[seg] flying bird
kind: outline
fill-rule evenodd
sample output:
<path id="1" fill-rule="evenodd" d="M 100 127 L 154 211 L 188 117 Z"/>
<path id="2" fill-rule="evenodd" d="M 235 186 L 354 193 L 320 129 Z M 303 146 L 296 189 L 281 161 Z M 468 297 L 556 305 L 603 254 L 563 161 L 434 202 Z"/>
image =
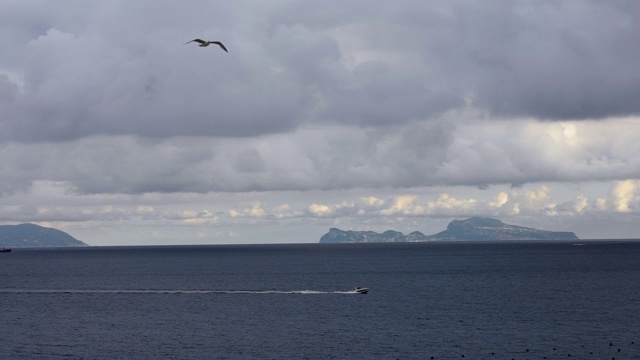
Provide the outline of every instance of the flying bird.
<path id="1" fill-rule="evenodd" d="M 206 47 L 212 44 L 215 44 L 219 46 L 226 52 L 228 52 L 228 51 L 224 45 L 219 41 L 206 41 L 198 38 L 185 43 L 185 45 L 192 42 L 196 42 L 200 44 L 199 46 L 202 47 Z"/>

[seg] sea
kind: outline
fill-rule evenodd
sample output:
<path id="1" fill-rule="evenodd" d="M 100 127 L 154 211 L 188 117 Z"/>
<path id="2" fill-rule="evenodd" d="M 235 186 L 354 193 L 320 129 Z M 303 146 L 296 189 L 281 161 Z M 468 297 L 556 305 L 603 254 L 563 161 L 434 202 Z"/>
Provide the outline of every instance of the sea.
<path id="1" fill-rule="evenodd" d="M 640 359 L 640 241 L 579 241 L 561 242 L 452 242 L 352 244 L 302 244 L 59 248 L 47 249 L 15 249 L 10 253 L 0 253 L 0 359 Z M 358 294 L 352 290 L 357 286 L 369 288 L 368 294 Z"/>

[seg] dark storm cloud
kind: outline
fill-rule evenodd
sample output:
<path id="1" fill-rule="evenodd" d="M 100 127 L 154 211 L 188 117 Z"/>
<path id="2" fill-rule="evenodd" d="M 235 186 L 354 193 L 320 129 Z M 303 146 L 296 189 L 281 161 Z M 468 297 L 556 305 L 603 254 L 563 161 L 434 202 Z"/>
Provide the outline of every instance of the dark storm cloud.
<path id="1" fill-rule="evenodd" d="M 18 139 L 70 139 L 96 134 L 132 134 L 141 136 L 160 137 L 188 135 L 246 136 L 287 130 L 295 119 L 303 117 L 305 96 L 287 74 L 276 74 L 262 67 L 254 59 L 250 64 L 221 52 L 217 53 L 196 48 L 182 48 L 182 53 L 168 53 L 160 38 L 151 45 L 140 43 L 142 49 L 105 46 L 103 39 L 96 35 L 79 36 L 54 30 L 28 44 L 32 49 L 27 60 L 29 69 L 25 74 L 25 95 L 16 101 L 11 119 L 5 124 Z"/>
<path id="2" fill-rule="evenodd" d="M 283 1 L 266 3 L 242 2 L 69 2 L 64 8 L 49 2 L 3 2 L 2 47 L 9 50 L 0 55 L 0 74 L 9 74 L 0 81 L 2 139 L 24 141 L 61 141 L 99 134 L 165 138 L 184 135 L 244 137 L 291 131 L 302 124 L 325 123 L 386 127 L 439 117 L 443 113 L 469 104 L 497 117 L 530 117 L 542 119 L 595 119 L 640 113 L 640 90 L 639 3 L 631 1 L 404 1 L 402 2 Z M 195 37 L 224 41 L 230 53 L 183 43 Z"/>
<path id="3" fill-rule="evenodd" d="M 472 73 L 477 76 L 480 86 L 475 92 L 478 106 L 490 109 L 493 114 L 509 116 L 531 116 L 544 119 L 580 119 L 630 115 L 640 113 L 640 72 L 635 65 L 640 59 L 640 47 L 634 44 L 640 36 L 640 29 L 637 22 L 640 17 L 640 4 L 636 2 L 610 1 L 552 1 L 546 2 L 510 2 L 511 6 L 504 6 L 506 11 L 497 17 L 484 17 L 484 21 L 475 23 L 468 35 L 469 44 L 466 53 Z"/>
<path id="4" fill-rule="evenodd" d="M 401 55 L 416 54 L 422 58 L 422 66 L 413 70 L 411 80 L 416 86 L 404 86 L 423 97 L 421 104 L 429 109 L 420 109 L 425 116 L 457 106 L 468 96 L 473 100 L 473 104 L 500 116 L 528 116 L 546 119 L 583 119 L 635 114 L 640 113 L 640 71 L 636 65 L 640 62 L 640 47 L 636 45 L 640 35 L 640 3 L 632 1 L 456 1 L 403 2 L 401 7 L 396 4 L 366 4 L 347 10 L 342 2 L 323 3 L 321 9 L 311 1 L 292 4 L 292 9 L 313 9 L 300 14 L 301 18 L 280 14 L 283 22 L 301 22 L 315 28 L 326 28 L 359 25 L 344 31 L 357 31 L 361 42 L 360 47 L 370 51 L 391 52 Z M 367 87 L 358 96 L 365 96 L 389 85 L 388 81 L 380 86 Z M 398 72 L 391 75 L 398 79 Z"/>

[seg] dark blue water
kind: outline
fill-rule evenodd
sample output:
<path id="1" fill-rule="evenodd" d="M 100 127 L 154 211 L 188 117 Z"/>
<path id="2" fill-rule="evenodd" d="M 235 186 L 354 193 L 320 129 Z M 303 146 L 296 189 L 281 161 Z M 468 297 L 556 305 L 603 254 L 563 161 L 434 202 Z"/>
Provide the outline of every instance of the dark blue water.
<path id="1" fill-rule="evenodd" d="M 640 359 L 640 242 L 585 242 L 582 246 L 571 243 L 502 243 L 326 244 L 184 247 L 98 248 L 34 250 L 16 250 L 0 255 L 0 359 L 431 359 Z M 356 285 L 370 288 L 369 294 L 361 295 L 350 292 Z"/>

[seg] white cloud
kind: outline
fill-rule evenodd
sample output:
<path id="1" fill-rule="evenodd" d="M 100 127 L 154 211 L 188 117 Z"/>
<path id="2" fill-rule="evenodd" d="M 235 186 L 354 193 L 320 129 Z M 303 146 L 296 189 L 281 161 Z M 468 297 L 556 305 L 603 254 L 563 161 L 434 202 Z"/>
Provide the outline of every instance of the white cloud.
<path id="1" fill-rule="evenodd" d="M 308 211 L 311 215 L 320 217 L 325 216 L 331 215 L 334 211 L 332 208 L 326 205 L 318 204 L 312 204 L 308 206 Z"/>
<path id="2" fill-rule="evenodd" d="M 402 195 L 393 199 L 392 204 L 389 208 L 381 210 L 381 213 L 385 215 L 405 214 L 409 214 L 415 211 L 414 210 L 413 202 L 418 198 L 414 195 Z"/>
<path id="3" fill-rule="evenodd" d="M 261 202 L 257 201 L 252 203 L 249 207 L 239 210 L 231 209 L 229 212 L 229 216 L 233 218 L 241 217 L 254 218 L 261 218 L 266 216 L 266 213 Z"/>
<path id="4" fill-rule="evenodd" d="M 574 207 L 573 205 L 574 210 L 578 213 L 582 213 L 583 211 L 589 207 L 589 201 L 583 194 L 579 194 L 574 201 Z"/>
<path id="5" fill-rule="evenodd" d="M 625 213 L 630 212 L 636 208 L 640 199 L 640 195 L 638 195 L 638 190 L 640 187 L 640 180 L 626 180 L 617 182 L 611 192 L 612 201 L 615 211 Z"/>
<path id="6" fill-rule="evenodd" d="M 495 196 L 494 200 L 489 202 L 489 206 L 494 207 L 501 207 L 507 203 L 508 203 L 509 199 L 509 195 L 505 192 L 500 192 L 499 194 Z"/>
<path id="7" fill-rule="evenodd" d="M 306 241 L 316 241 L 331 225 L 352 229 L 371 229 L 381 231 L 391 229 L 408 232 L 417 230 L 433 234 L 446 226 L 436 219 L 459 219 L 471 216 L 486 216 L 499 218 L 508 223 L 541 227 L 554 229 L 577 232 L 587 238 L 589 233 L 579 233 L 582 228 L 597 234 L 602 229 L 590 228 L 589 222 L 595 224 L 608 219 L 612 225 L 624 220 L 613 215 L 640 216 L 640 203 L 635 182 L 624 181 L 613 185 L 602 197 L 592 192 L 593 200 L 583 194 L 572 196 L 571 192 L 555 190 L 564 188 L 562 184 L 523 187 L 506 190 L 502 187 L 482 190 L 478 189 L 452 188 L 451 192 L 433 192 L 428 188 L 418 189 L 412 194 L 399 194 L 383 198 L 379 195 L 356 196 L 353 200 L 342 191 L 319 192 L 314 195 L 303 193 L 246 193 L 239 197 L 233 194 L 204 194 L 193 197 L 175 197 L 171 204 L 152 194 L 143 195 L 91 196 L 81 199 L 71 193 L 59 193 L 48 201 L 41 196 L 31 198 L 18 195 L 5 197 L 0 208 L 0 217 L 8 221 L 21 222 L 32 221 L 65 229 L 73 234 L 83 235 L 86 242 L 96 244 L 123 236 L 135 245 L 149 241 L 172 241 L 168 234 L 155 237 L 156 230 L 140 234 L 141 224 L 152 229 L 162 229 L 191 243 L 208 243 L 212 241 L 253 241 L 242 234 L 250 231 L 265 234 L 259 229 L 270 224 L 286 224 L 291 229 L 301 225 L 318 233 Z M 628 225 L 621 225 L 627 231 L 616 236 L 630 237 Z M 575 229 L 577 218 L 585 222 L 584 226 Z M 295 241 L 296 237 L 290 240 L 283 234 L 279 241 Z M 283 196 L 292 202 L 285 204 L 279 203 Z M 321 201 L 336 196 L 336 202 Z M 525 220 L 536 218 L 536 222 L 529 223 Z M 228 237 L 228 233 L 235 233 L 238 237 Z M 90 230 L 101 228 L 99 234 Z M 55 203 L 69 203 L 61 207 Z"/>

